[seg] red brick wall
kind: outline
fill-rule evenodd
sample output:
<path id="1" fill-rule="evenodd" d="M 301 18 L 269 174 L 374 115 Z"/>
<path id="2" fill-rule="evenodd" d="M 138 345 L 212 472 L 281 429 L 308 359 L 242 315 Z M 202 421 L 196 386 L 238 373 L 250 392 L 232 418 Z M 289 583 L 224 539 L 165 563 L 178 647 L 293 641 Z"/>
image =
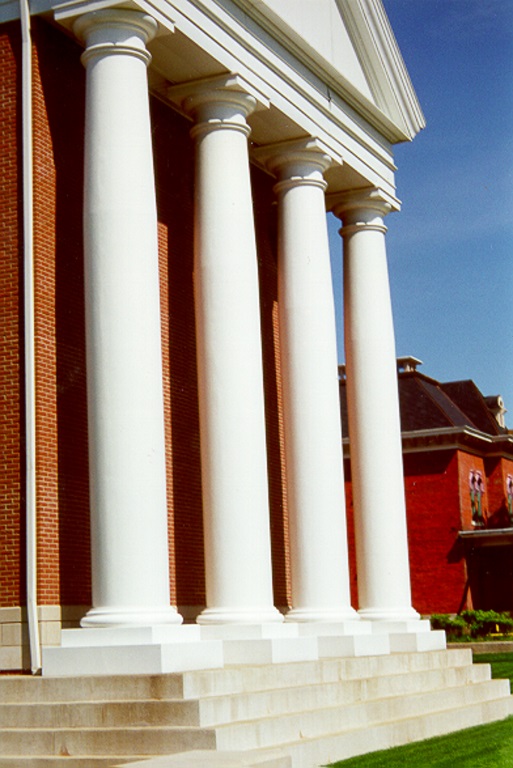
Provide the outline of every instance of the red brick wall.
<path id="1" fill-rule="evenodd" d="M 351 466 L 350 461 L 346 459 L 344 463 L 345 497 L 348 546 L 350 582 L 351 605 L 358 610 L 359 605 L 358 598 L 358 583 L 356 561 L 356 554 L 354 522 L 354 509 L 352 491 L 352 483 Z"/>
<path id="2" fill-rule="evenodd" d="M 193 279 L 193 193 L 194 167 L 193 146 L 189 135 L 190 123 L 155 98 L 151 102 L 159 227 L 165 408 L 171 585 L 172 600 L 180 605 L 204 605 L 205 599 L 198 406 Z"/>
<path id="3" fill-rule="evenodd" d="M 87 444 L 82 253 L 82 186 L 84 106 L 84 72 L 79 60 L 81 49 L 65 36 L 43 21 L 36 20 L 33 27 L 34 53 L 34 78 L 33 99 L 34 121 L 35 309 L 36 359 L 38 556 L 39 603 L 86 604 L 90 599 L 90 577 Z"/>
<path id="4" fill-rule="evenodd" d="M 21 104 L 18 96 L 21 79 L 20 44 L 19 24 L 8 24 L 1 29 L 0 40 L 0 231 L 1 253 L 0 286 L 0 379 L 1 383 L 0 412 L 0 454 L 2 458 L 2 469 L 0 481 L 0 607 L 20 604 L 24 592 L 22 555 L 23 549 L 22 521 L 20 514 L 22 503 L 21 429 L 22 425 L 22 358 L 23 354 L 20 338 L 20 321 L 19 306 L 22 289 L 21 255 L 22 243 L 22 223 L 19 211 L 22 192 L 20 178 L 20 159 L 18 153 L 21 125 Z"/>
<path id="5" fill-rule="evenodd" d="M 466 598 L 466 567 L 457 538 L 461 525 L 460 496 L 460 476 L 459 451 L 437 451 L 429 454 L 414 453 L 405 455 L 404 459 L 409 548 L 413 606 L 423 615 L 433 612 L 454 613 L 460 609 Z"/>
<path id="6" fill-rule="evenodd" d="M 281 382 L 277 293 L 277 209 L 273 187 L 277 181 L 253 166 L 252 177 L 259 269 L 262 338 L 263 342 L 264 391 L 265 397 L 271 538 L 274 596 L 275 604 L 279 607 L 290 606 L 291 597 L 290 572 L 290 556 L 288 544 L 288 520 L 285 481 L 283 418 L 281 400 Z"/>

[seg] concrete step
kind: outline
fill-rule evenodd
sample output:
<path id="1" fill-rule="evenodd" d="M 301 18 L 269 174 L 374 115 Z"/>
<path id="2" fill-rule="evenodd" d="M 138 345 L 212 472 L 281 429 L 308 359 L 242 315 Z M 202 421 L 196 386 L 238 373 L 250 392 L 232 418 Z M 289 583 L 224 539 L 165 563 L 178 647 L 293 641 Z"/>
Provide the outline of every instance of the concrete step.
<path id="1" fill-rule="evenodd" d="M 443 691 L 439 690 L 402 697 L 388 698 L 351 704 L 346 706 L 325 707 L 293 713 L 289 713 L 216 727 L 217 749 L 234 750 L 244 748 L 252 749 L 276 747 L 307 738 L 316 738 L 324 735 L 343 732 L 349 728 L 357 730 L 362 727 L 412 716 L 421 717 L 433 712 L 438 712 L 458 707 L 464 708 L 476 704 L 509 698 L 509 686 L 507 681 L 489 681 L 482 683 Z"/>
<path id="2" fill-rule="evenodd" d="M 11 676 L 0 677 L 0 701 L 7 702 L 77 701 L 166 699 L 195 698 L 202 696 L 226 695 L 278 688 L 286 688 L 323 682 L 337 682 L 343 680 L 377 677 L 388 674 L 404 674 L 414 671 L 471 665 L 472 659 L 471 650 L 455 650 L 397 654 L 385 656 L 332 659 L 269 665 L 244 665 L 161 675 L 129 675 L 51 677 Z"/>
<path id="3" fill-rule="evenodd" d="M 407 718 L 402 720 L 376 724 L 355 730 L 350 730 L 313 739 L 306 739 L 283 746 L 282 750 L 291 756 L 293 768 L 312 768 L 372 752 L 405 744 L 504 719 L 513 714 L 512 698 L 488 702 L 463 708 L 458 708 Z"/>
<path id="4" fill-rule="evenodd" d="M 216 749 L 216 735 L 213 729 L 177 727 L 157 727 L 148 726 L 136 728 L 66 728 L 44 729 L 35 728 L 27 729 L 2 729 L 0 744 L 0 755 L 7 756 L 19 755 L 21 751 L 26 756 L 84 756 L 134 755 L 147 756 L 170 754 L 195 749 Z"/>
<path id="5" fill-rule="evenodd" d="M 148 759 L 141 755 L 128 757 L 129 756 L 114 756 L 102 757 L 86 755 L 81 757 L 60 756 L 30 756 L 17 755 L 13 756 L 0 756 L 0 768 L 114 768 L 121 765 L 126 765 L 134 763 L 139 763 Z"/>
<path id="6" fill-rule="evenodd" d="M 220 752 L 210 753 L 197 751 L 150 759 L 134 763 L 141 768 L 200 768 L 249 768 L 292 768 L 291 757 L 279 751 L 269 750 L 259 750 L 255 751 L 235 752 Z"/>
<path id="7" fill-rule="evenodd" d="M 270 750 L 262 750 L 227 753 L 202 750 L 192 750 L 187 752 L 153 758 L 138 756 L 129 758 L 125 756 L 99 757 L 86 756 L 82 757 L 0 757 L 0 768 L 118 768 L 127 764 L 149 768 L 291 768 L 291 759 L 289 755 L 280 751 Z"/>
<path id="8" fill-rule="evenodd" d="M 162 675 L 35 678 L 12 676 L 0 678 L 0 768 L 60 768 L 107 768 L 147 759 L 153 764 L 161 754 L 161 766 L 174 755 L 170 768 L 179 768 L 180 753 L 203 749 L 197 768 L 236 768 L 234 753 L 251 750 L 255 760 L 269 749 L 292 755 L 292 768 L 310 768 L 357 754 L 400 743 L 448 731 L 508 716 L 513 710 L 508 681 L 491 681 L 489 665 L 471 665 L 471 651 L 457 649 L 324 659 L 286 663 L 240 665 Z M 281 639 L 258 638 L 258 655 L 264 646 L 277 648 Z M 183 757 L 183 768 L 195 765 L 190 754 Z M 213 758 L 226 751 L 226 765 Z M 267 768 L 286 768 L 270 764 Z"/>
<path id="9" fill-rule="evenodd" d="M 476 683 L 489 678 L 489 669 L 485 664 L 436 670 L 428 670 L 407 674 L 398 674 L 338 682 L 305 685 L 239 694 L 216 696 L 193 700 L 181 700 L 177 699 L 100 701 L 5 703 L 0 704 L 0 727 L 40 728 L 57 727 L 121 727 L 125 725 L 140 726 L 150 723 L 154 725 L 199 726 L 210 726 L 288 712 L 304 711 L 324 706 L 340 706 L 359 701 L 412 694 L 419 690 L 427 691 Z"/>
<path id="10" fill-rule="evenodd" d="M 184 679 L 182 674 L 169 674 L 167 675 L 114 675 L 97 677 L 79 676 L 56 678 L 34 677 L 26 675 L 11 675 L 0 678 L 0 700 L 4 702 L 39 703 L 50 701 L 66 702 L 124 700 L 179 699 L 184 697 Z"/>
<path id="11" fill-rule="evenodd" d="M 303 685 L 345 681 L 353 679 L 374 678 L 389 674 L 408 674 L 415 671 L 472 665 L 472 656 L 470 651 L 453 650 L 418 653 L 407 653 L 353 658 L 323 659 L 316 662 L 303 662 L 275 665 L 259 665 L 227 667 L 222 670 L 208 670 L 184 673 L 183 682 L 183 696 L 187 698 L 244 693 L 280 688 L 289 688 Z"/>
<path id="12" fill-rule="evenodd" d="M 323 703 L 312 709 L 302 709 L 291 713 L 288 709 L 244 721 L 222 725 L 209 729 L 173 725 L 157 726 L 151 721 L 138 726 L 127 718 L 131 726 L 117 727 L 107 726 L 85 727 L 77 723 L 75 727 L 33 728 L 3 728 L 0 749 L 1 754 L 12 754 L 13 746 L 17 753 L 20 743 L 29 754 L 120 754 L 123 750 L 127 754 L 164 754 L 197 747 L 232 751 L 237 750 L 279 747 L 285 743 L 358 728 L 378 722 L 398 720 L 417 715 L 421 717 L 430 712 L 448 710 L 459 706 L 463 708 L 479 703 L 509 698 L 509 682 L 495 680 L 401 696 L 361 701 L 345 705 L 327 706 Z"/>
<path id="13" fill-rule="evenodd" d="M 410 675 L 395 675 L 379 678 L 347 681 L 343 683 L 330 683 L 228 696 L 207 698 L 199 700 L 200 722 L 203 727 L 234 723 L 268 716 L 276 717 L 285 712 L 289 713 L 309 711 L 325 707 L 345 707 L 358 702 L 410 696 L 420 691 L 437 691 L 465 686 L 472 688 L 479 683 L 489 681 L 489 670 L 479 670 L 470 667 L 441 671 L 434 670 L 421 672 Z"/>

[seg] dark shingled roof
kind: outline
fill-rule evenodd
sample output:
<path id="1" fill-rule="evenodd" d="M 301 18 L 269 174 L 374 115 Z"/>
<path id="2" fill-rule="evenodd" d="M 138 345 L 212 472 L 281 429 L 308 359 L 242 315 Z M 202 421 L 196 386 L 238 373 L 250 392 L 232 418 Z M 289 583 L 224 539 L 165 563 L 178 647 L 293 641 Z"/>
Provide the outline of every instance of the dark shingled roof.
<path id="1" fill-rule="evenodd" d="M 472 380 L 441 383 L 416 371 L 398 372 L 399 395 L 402 432 L 422 430 L 434 430 L 451 427 L 471 427 L 490 435 L 507 434 L 507 429 L 500 427 L 487 405 L 484 397 Z M 347 409 L 345 380 L 340 381 L 341 411 L 344 437 L 347 437 Z"/>

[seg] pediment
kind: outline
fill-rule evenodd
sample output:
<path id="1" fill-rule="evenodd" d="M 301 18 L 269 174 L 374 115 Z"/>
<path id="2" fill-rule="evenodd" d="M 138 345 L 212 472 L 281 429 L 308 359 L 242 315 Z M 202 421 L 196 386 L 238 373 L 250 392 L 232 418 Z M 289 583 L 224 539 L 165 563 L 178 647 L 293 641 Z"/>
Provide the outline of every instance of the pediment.
<path id="1" fill-rule="evenodd" d="M 321 78 L 324 72 L 327 83 L 343 98 L 349 98 L 353 107 L 360 105 L 362 113 L 369 118 L 369 109 L 385 116 L 397 129 L 399 139 L 412 139 L 425 124 L 422 112 L 381 0 L 237 0 L 247 11 L 266 21 L 268 29 L 279 42 L 292 50 L 305 66 L 312 68 Z"/>

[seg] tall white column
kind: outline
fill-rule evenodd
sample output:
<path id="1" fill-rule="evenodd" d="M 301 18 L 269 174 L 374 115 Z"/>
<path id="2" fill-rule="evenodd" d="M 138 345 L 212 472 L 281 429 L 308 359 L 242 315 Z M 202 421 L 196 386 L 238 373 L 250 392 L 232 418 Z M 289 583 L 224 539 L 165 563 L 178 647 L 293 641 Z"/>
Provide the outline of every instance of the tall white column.
<path id="1" fill-rule="evenodd" d="M 364 618 L 382 620 L 397 620 L 419 618 L 411 605 L 411 598 L 397 377 L 395 344 L 385 244 L 386 229 L 383 218 L 391 209 L 378 190 L 372 189 L 348 194 L 338 199 L 332 211 L 344 221 L 341 233 L 344 243 L 344 312 L 348 410 L 354 508 L 360 614 Z"/>
<path id="2" fill-rule="evenodd" d="M 350 605 L 349 571 L 347 542 L 335 318 L 327 228 L 324 173 L 332 161 L 319 142 L 312 139 L 261 148 L 255 154 L 279 179 L 275 189 L 278 199 L 278 302 L 285 441 L 285 457 L 290 540 L 292 608 L 287 615 L 287 621 L 340 621 L 359 618 Z"/>
<path id="3" fill-rule="evenodd" d="M 170 607 L 161 348 L 156 210 L 146 67 L 150 58 L 145 46 L 156 30 L 156 22 L 146 14 L 116 8 L 89 13 L 75 21 L 74 30 L 87 43 L 82 59 L 87 71 L 85 150 L 85 190 L 84 211 L 87 355 L 92 555 L 93 607 L 82 621 L 82 626 L 100 626 L 181 622 L 181 617 Z"/>
<path id="4" fill-rule="evenodd" d="M 258 273 L 248 155 L 249 126 L 245 120 L 257 104 L 256 99 L 241 89 L 241 78 L 230 76 L 171 89 L 169 94 L 196 120 L 191 132 L 196 146 L 195 222 L 195 298 L 197 335 L 207 606 L 198 619 L 199 623 L 257 623 L 281 621 L 282 616 L 273 605 L 268 491 Z"/>

